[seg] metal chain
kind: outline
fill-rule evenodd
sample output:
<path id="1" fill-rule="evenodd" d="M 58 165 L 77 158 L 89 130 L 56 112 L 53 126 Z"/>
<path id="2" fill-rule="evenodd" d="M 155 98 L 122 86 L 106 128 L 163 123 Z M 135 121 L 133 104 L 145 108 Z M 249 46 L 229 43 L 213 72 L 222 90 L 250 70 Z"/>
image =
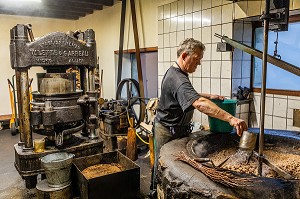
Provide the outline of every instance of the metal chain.
<path id="1" fill-rule="evenodd" d="M 278 31 L 276 31 L 276 41 L 273 43 L 275 44 L 274 57 L 279 57 L 277 58 L 281 60 L 281 56 L 277 53 L 278 41 Z"/>

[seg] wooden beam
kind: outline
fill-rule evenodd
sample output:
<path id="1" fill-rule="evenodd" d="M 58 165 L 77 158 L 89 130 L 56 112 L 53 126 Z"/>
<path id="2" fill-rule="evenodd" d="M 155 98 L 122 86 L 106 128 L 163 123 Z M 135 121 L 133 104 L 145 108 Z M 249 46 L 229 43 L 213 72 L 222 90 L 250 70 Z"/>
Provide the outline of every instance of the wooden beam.
<path id="1" fill-rule="evenodd" d="M 81 3 L 88 4 L 97 5 L 112 6 L 114 5 L 114 1 L 112 0 L 69 0 L 71 1 Z"/>
<path id="2" fill-rule="evenodd" d="M 0 0 L 0 8 L 7 8 L 11 7 L 16 8 L 31 7 L 37 7 L 42 6 L 40 7 L 52 5 L 53 6 L 57 6 L 68 9 L 74 7 L 86 9 L 98 10 L 102 10 L 103 8 L 103 4 L 95 4 L 83 1 L 77 0 L 41 0 L 41 2 L 33 3 L 29 3 L 25 1 L 16 1 L 15 3 L 7 2 L 3 0 Z"/>
<path id="3" fill-rule="evenodd" d="M 79 19 L 79 15 L 73 14 L 68 13 L 56 12 L 51 11 L 51 12 L 41 10 L 37 12 L 33 11 L 27 12 L 29 11 L 21 10 L 16 11 L 6 10 L 0 9 L 0 14 L 11 15 L 29 16 L 40 17 L 54 18 L 65 19 L 75 20 Z"/>
<path id="4" fill-rule="evenodd" d="M 42 1 L 42 5 L 53 5 L 62 7 L 68 9 L 74 7 L 86 9 L 101 10 L 103 9 L 103 5 L 101 4 L 94 4 L 83 1 L 75 0 L 46 0 L 48 1 L 44 0 Z"/>
<path id="5" fill-rule="evenodd" d="M 56 5 L 45 5 L 41 6 L 36 6 L 35 8 L 35 6 L 32 8 L 42 9 L 53 10 L 58 11 L 69 12 L 81 13 L 92 14 L 94 9 L 89 8 L 85 8 L 77 7 L 70 5 L 66 6 Z M 27 10 L 27 9 L 30 10 L 29 6 L 28 8 L 26 7 L 22 7 Z"/>
<path id="6" fill-rule="evenodd" d="M 5 1 L 0 0 L 0 14 L 13 15 L 29 16 L 44 17 L 56 18 L 67 19 L 77 19 L 80 17 L 86 16 L 86 14 L 92 14 L 96 10 L 102 10 L 104 6 L 110 6 L 114 5 L 114 0 L 44 0 L 40 3 L 29 4 L 21 1 L 12 5 Z"/>
<path id="7" fill-rule="evenodd" d="M 123 52 L 124 34 L 125 26 L 126 8 L 126 1 L 128 0 L 124 0 L 122 1 L 121 14 L 120 31 L 119 47 L 119 51 L 120 53 L 118 59 L 118 63 L 117 80 L 117 84 L 118 86 L 121 80 L 122 72 L 122 66 Z"/>
<path id="8" fill-rule="evenodd" d="M 140 93 L 141 100 L 145 98 L 144 91 L 144 87 L 142 71 L 141 60 L 140 53 L 139 40 L 137 24 L 136 12 L 135 5 L 135 0 L 130 0 L 130 4 L 132 17 L 133 33 L 134 33 L 135 46 L 136 54 L 135 52 L 136 57 L 137 67 Z M 141 122 L 142 121 L 144 120 L 146 107 L 145 103 L 142 102 L 140 105 L 140 110 L 142 114 L 140 114 L 141 117 L 139 118 Z"/>
<path id="9" fill-rule="evenodd" d="M 156 52 L 158 51 L 158 47 L 149 47 L 145 48 L 140 48 L 140 52 L 142 53 L 151 52 Z M 134 49 L 130 49 L 126 50 L 123 50 L 123 52 L 124 54 L 129 53 L 136 53 L 136 50 Z M 119 50 L 115 50 L 114 53 L 115 54 L 119 54 Z"/>
<path id="10" fill-rule="evenodd" d="M 93 9 L 84 9 L 77 7 L 68 7 L 68 8 L 60 6 L 50 5 L 30 5 L 26 4 L 26 5 L 15 7 L 8 7 L 0 8 L 0 10 L 5 10 L 15 12 L 18 14 L 17 12 L 29 12 L 27 13 L 36 12 L 50 12 L 54 13 L 59 12 L 62 14 L 67 14 L 69 13 L 73 15 L 84 16 L 87 14 L 91 14 L 93 13 Z"/>
<path id="11" fill-rule="evenodd" d="M 82 12 L 75 13 L 71 11 L 66 10 L 64 11 L 63 12 L 58 10 L 58 11 L 46 9 L 36 9 L 26 10 L 20 9 L 22 10 L 16 9 L 12 10 L 0 9 L 0 13 L 5 12 L 18 14 L 19 16 L 19 13 L 23 13 L 21 14 L 27 13 L 33 16 L 34 14 L 42 16 L 45 15 L 53 14 L 54 15 L 58 15 L 75 16 L 79 16 L 81 17 L 86 16 L 86 13 Z"/>

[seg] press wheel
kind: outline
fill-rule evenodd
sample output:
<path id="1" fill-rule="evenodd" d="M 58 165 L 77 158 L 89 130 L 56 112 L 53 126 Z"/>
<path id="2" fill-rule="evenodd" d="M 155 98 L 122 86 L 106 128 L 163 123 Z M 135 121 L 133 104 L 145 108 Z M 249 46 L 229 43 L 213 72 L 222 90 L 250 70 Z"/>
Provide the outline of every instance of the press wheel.
<path id="1" fill-rule="evenodd" d="M 143 102 L 140 96 L 139 83 L 134 79 L 126 78 L 128 79 L 123 79 L 118 85 L 116 95 L 116 99 L 119 100 L 123 100 L 129 111 L 134 118 L 134 128 L 138 127 L 141 122 L 143 112 L 141 107 Z"/>

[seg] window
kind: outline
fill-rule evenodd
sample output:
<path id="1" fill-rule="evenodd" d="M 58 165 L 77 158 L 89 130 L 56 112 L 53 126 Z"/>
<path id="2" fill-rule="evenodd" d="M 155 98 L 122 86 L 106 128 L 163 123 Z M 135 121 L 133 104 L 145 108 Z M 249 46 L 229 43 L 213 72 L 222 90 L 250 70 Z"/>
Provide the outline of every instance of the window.
<path id="1" fill-rule="evenodd" d="M 157 56 L 158 56 L 157 50 L 154 50 L 156 51 L 150 49 L 149 51 L 145 51 L 140 53 L 141 59 L 142 72 L 143 76 L 144 92 L 146 98 L 152 98 L 157 97 L 158 71 L 158 60 Z M 128 52 L 130 53 L 125 52 L 123 55 L 121 80 L 125 79 L 126 78 L 131 78 L 137 80 L 135 81 L 139 81 L 138 76 L 136 57 L 135 52 Z M 118 54 L 115 55 L 115 61 L 118 57 Z M 121 93 L 125 92 L 123 89 Z M 117 64 L 116 66 L 116 72 L 117 70 Z M 116 61 L 116 65 L 118 62 Z"/>
<path id="2" fill-rule="evenodd" d="M 299 37 L 300 29 L 300 22 L 296 22 L 294 23 L 289 23 L 288 31 L 278 32 L 278 41 L 277 54 L 281 55 L 281 60 L 287 62 L 296 66 L 300 67 L 300 41 Z M 300 77 L 282 69 L 272 64 L 268 63 L 267 66 L 267 81 L 266 85 L 267 89 L 283 90 L 296 91 L 300 91 Z M 253 88 L 261 88 L 261 81 L 262 59 L 255 57 L 254 60 L 254 73 Z M 262 52 L 263 49 L 263 26 L 255 29 L 254 47 Z M 268 52 L 269 55 L 273 55 L 274 53 L 276 37 L 277 32 L 269 31 Z"/>

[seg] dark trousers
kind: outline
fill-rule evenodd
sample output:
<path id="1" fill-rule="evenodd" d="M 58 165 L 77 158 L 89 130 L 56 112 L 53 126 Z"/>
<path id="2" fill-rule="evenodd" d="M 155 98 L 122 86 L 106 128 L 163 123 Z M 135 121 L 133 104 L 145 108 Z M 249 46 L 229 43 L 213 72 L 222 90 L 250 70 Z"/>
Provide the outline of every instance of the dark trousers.
<path id="1" fill-rule="evenodd" d="M 157 182 L 156 178 L 158 166 L 158 161 L 160 153 L 161 147 L 168 142 L 175 139 L 185 137 L 189 135 L 191 133 L 184 128 L 181 128 L 185 130 L 178 130 L 178 132 L 174 132 L 174 128 L 171 127 L 171 128 L 163 126 L 161 123 L 157 122 L 155 122 L 152 130 L 154 134 L 154 144 L 155 158 L 154 165 L 152 169 L 151 179 L 151 183 L 150 190 L 155 190 L 156 188 Z"/>

